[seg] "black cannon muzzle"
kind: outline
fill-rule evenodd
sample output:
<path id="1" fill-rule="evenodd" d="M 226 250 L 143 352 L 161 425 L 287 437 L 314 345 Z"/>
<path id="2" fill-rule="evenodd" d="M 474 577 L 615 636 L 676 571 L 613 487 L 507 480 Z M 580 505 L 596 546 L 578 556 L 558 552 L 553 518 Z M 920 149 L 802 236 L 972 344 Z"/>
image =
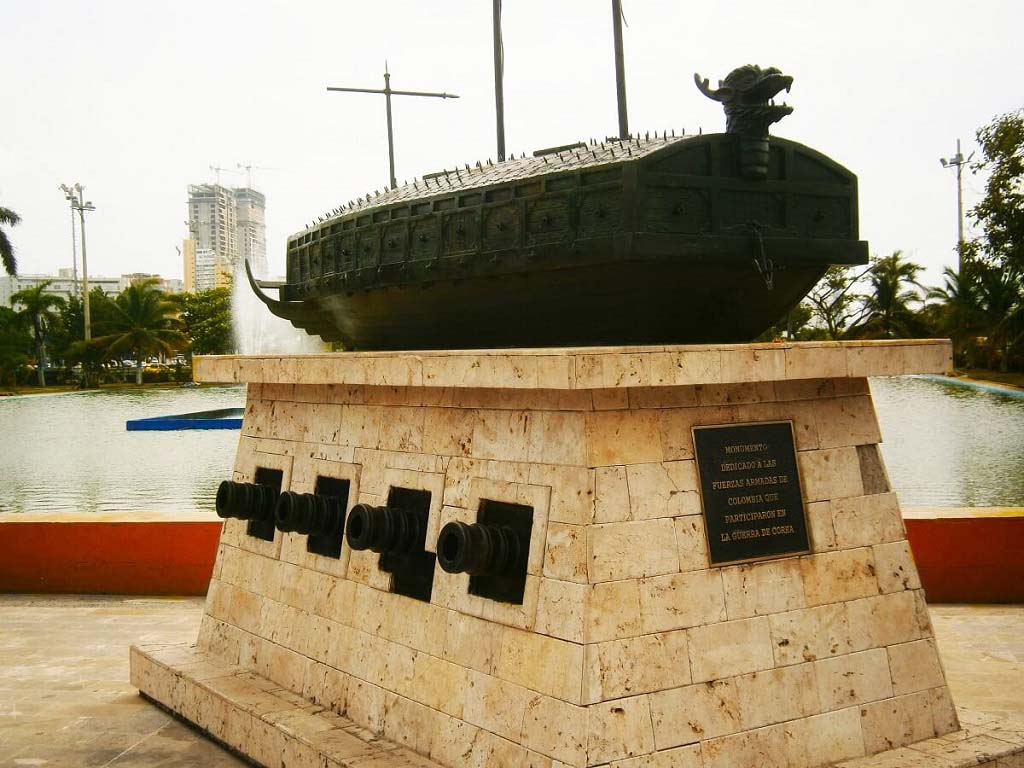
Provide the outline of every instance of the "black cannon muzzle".
<path id="1" fill-rule="evenodd" d="M 425 520 L 414 511 L 401 508 L 388 506 L 376 507 L 365 504 L 356 504 L 349 514 L 346 530 L 346 540 L 353 550 L 369 550 L 379 553 L 403 553 L 419 551 L 425 536 Z"/>
<path id="2" fill-rule="evenodd" d="M 280 494 L 277 500 L 274 513 L 277 528 L 283 532 L 293 532 L 310 535 L 340 535 L 344 529 L 345 511 L 342 499 L 337 497 L 311 494 L 302 494 L 289 491 Z"/>
<path id="3" fill-rule="evenodd" d="M 467 573 L 471 575 L 501 575 L 511 573 L 516 567 L 522 553 L 522 547 L 519 536 L 509 527 L 476 523 L 450 522 L 443 527 L 438 538 L 437 549 L 438 562 L 443 570 L 450 573 Z"/>
<path id="4" fill-rule="evenodd" d="M 271 487 L 254 483 L 246 483 L 230 481 L 223 481 L 218 488 L 216 499 L 216 512 L 220 518 L 234 518 L 246 520 L 272 520 L 278 491 Z"/>

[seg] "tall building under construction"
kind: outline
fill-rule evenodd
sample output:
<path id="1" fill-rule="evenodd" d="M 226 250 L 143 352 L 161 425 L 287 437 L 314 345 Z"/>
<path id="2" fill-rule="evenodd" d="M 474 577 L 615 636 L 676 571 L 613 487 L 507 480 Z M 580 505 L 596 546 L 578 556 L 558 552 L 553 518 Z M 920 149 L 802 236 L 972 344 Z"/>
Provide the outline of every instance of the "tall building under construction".
<path id="1" fill-rule="evenodd" d="M 230 188 L 218 184 L 189 185 L 188 216 L 189 236 L 182 249 L 186 292 L 230 285 L 234 274 L 245 260 L 249 261 L 257 274 L 264 274 L 266 269 L 265 195 L 250 187 Z"/>

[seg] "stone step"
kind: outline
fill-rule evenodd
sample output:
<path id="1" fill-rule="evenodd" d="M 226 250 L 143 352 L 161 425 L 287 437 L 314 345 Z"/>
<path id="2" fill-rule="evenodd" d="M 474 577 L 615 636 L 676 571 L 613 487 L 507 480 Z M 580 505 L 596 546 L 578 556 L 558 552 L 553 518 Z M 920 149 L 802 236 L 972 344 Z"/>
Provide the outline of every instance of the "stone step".
<path id="1" fill-rule="evenodd" d="M 175 713 L 230 749 L 267 768 L 443 768 L 439 764 L 384 738 L 242 667 L 228 663 L 193 645 L 134 645 L 131 650 L 131 681 L 145 696 Z M 1024 768 L 1024 721 L 961 710 L 964 727 L 959 731 L 874 755 L 834 764 L 836 768 Z M 771 755 L 763 755 L 771 765 Z"/>
<path id="2" fill-rule="evenodd" d="M 198 728 L 229 749 L 266 768 L 443 768 L 438 764 L 406 748 L 378 736 L 336 713 L 313 704 L 301 696 L 238 666 L 230 664 L 191 644 L 133 646 L 130 650 L 131 682 L 142 694 Z"/>

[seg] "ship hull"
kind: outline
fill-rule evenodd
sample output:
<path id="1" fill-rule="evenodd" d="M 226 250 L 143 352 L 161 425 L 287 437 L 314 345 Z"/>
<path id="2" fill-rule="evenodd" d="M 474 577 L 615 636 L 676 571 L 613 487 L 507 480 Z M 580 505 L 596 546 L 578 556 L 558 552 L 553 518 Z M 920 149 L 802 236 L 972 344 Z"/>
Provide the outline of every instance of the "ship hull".
<path id="1" fill-rule="evenodd" d="M 768 291 L 760 274 L 750 263 L 740 269 L 678 263 L 625 261 L 617 263 L 495 277 L 484 277 L 321 296 L 309 321 L 292 321 L 296 326 L 352 349 L 372 350 L 546 346 L 673 344 L 750 341 L 784 317 L 824 274 L 825 265 L 794 266 L 773 274 L 773 288 Z"/>

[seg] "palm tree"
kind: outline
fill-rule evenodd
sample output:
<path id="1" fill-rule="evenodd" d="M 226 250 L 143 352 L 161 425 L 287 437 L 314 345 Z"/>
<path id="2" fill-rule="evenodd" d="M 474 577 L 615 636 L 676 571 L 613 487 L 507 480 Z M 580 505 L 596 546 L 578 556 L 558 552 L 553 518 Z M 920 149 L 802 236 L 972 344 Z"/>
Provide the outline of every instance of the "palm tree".
<path id="1" fill-rule="evenodd" d="M 143 367 L 146 356 L 151 353 L 171 354 L 174 350 L 186 346 L 189 339 L 181 332 L 182 324 L 176 315 L 176 306 L 155 288 L 157 279 L 149 279 L 129 286 L 114 299 L 110 318 L 97 324 L 104 334 L 96 339 L 97 344 L 103 344 L 110 356 L 120 356 L 125 353 L 131 353 L 136 361 L 136 383 L 142 385 Z"/>
<path id="2" fill-rule="evenodd" d="M 982 271 L 979 288 L 984 307 L 984 319 L 989 338 L 990 351 L 989 366 L 991 367 L 997 354 L 1000 358 L 1000 371 L 1007 371 L 1009 357 L 1014 346 L 1024 338 L 1024 294 L 1019 276 L 1010 269 L 997 267 L 988 267 Z"/>
<path id="3" fill-rule="evenodd" d="M 864 303 L 867 313 L 863 327 L 865 331 L 887 338 L 911 335 L 914 322 L 914 314 L 909 304 L 921 298 L 917 290 L 921 287 L 916 278 L 922 268 L 918 265 L 904 260 L 902 251 L 898 250 L 887 256 L 877 258 L 872 266 L 868 276 L 871 292 Z"/>
<path id="4" fill-rule="evenodd" d="M 13 247 L 6 233 L 2 227 L 7 226 L 12 227 L 16 225 L 21 221 L 20 216 L 10 209 L 0 206 L 0 261 L 3 265 L 6 272 L 11 275 L 17 275 L 17 265 Z"/>
<path id="5" fill-rule="evenodd" d="M 958 356 L 963 356 L 968 367 L 974 367 L 973 347 L 970 343 L 971 339 L 983 334 L 984 330 L 984 307 L 978 269 L 973 266 L 968 260 L 960 273 L 948 267 L 944 271 L 945 287 L 928 289 L 927 298 L 939 301 L 942 306 L 940 325 L 943 331 L 949 334 Z"/>
<path id="6" fill-rule="evenodd" d="M 59 321 L 59 314 L 54 311 L 65 303 L 65 298 L 45 292 L 52 281 L 45 281 L 35 286 L 24 289 L 11 296 L 12 306 L 21 305 L 18 315 L 31 322 L 35 341 L 37 373 L 39 386 L 45 386 L 45 369 L 46 365 L 45 348 L 45 341 L 48 328 Z"/>

